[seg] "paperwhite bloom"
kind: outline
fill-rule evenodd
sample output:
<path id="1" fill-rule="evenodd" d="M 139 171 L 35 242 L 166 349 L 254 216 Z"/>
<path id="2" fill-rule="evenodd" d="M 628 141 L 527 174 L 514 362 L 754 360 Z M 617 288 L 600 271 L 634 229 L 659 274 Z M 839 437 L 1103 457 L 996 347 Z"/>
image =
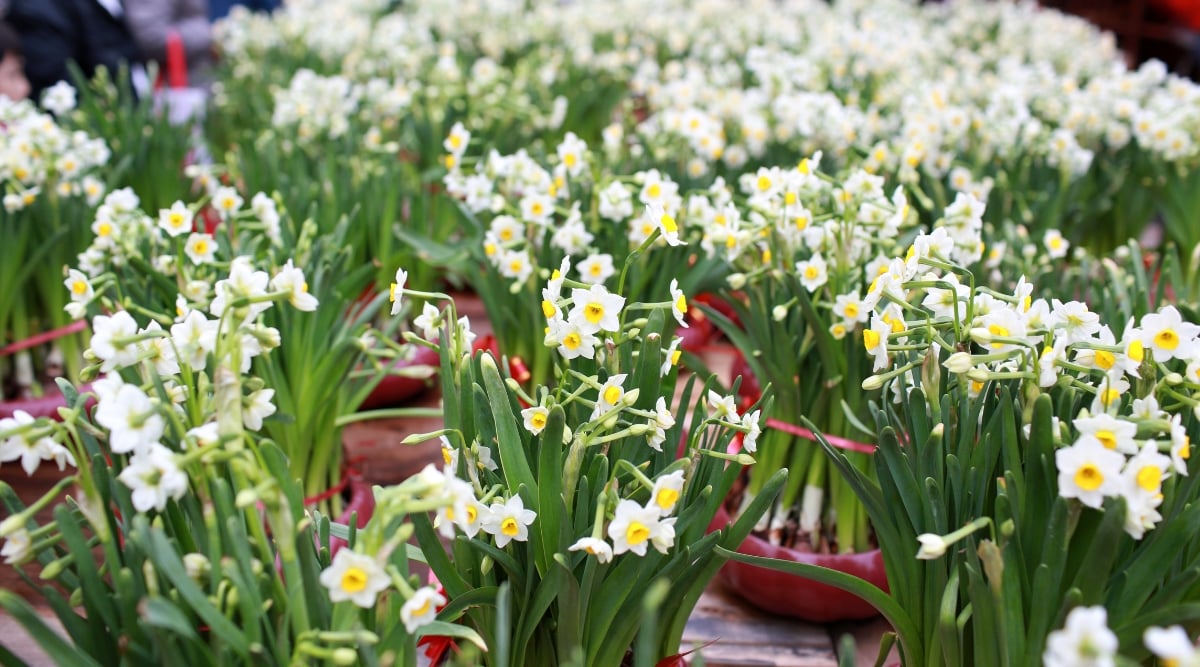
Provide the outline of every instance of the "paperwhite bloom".
<path id="1" fill-rule="evenodd" d="M 31 538 L 26 529 L 22 528 L 9 534 L 2 549 L 0 549 L 0 557 L 4 557 L 4 564 L 12 566 L 23 564 L 31 559 L 33 555 Z"/>
<path id="2" fill-rule="evenodd" d="M 41 101 L 42 107 L 51 112 L 56 116 L 60 116 L 76 108 L 76 91 L 67 81 L 59 81 L 52 86 L 44 90 Z"/>
<path id="3" fill-rule="evenodd" d="M 627 374 L 616 374 L 609 377 L 598 390 L 598 395 L 591 419 L 595 419 L 619 407 L 625 395 L 623 384 L 627 378 Z"/>
<path id="4" fill-rule="evenodd" d="M 930 560 L 939 558 L 947 551 L 948 544 L 941 535 L 926 533 L 917 536 L 920 546 L 916 558 L 924 560 Z"/>
<path id="5" fill-rule="evenodd" d="M 601 341 L 592 333 L 584 330 L 579 324 L 570 321 L 552 320 L 549 325 L 549 332 L 547 336 L 547 345 L 556 346 L 563 358 L 568 360 L 582 357 L 590 359 L 595 356 L 595 348 Z"/>
<path id="6" fill-rule="evenodd" d="M 197 265 L 210 264 L 215 260 L 215 254 L 217 247 L 215 240 L 211 235 L 204 233 L 192 233 L 187 239 L 184 250 L 193 263 Z"/>
<path id="7" fill-rule="evenodd" d="M 1158 658 L 1163 665 L 1173 665 L 1179 667 L 1195 667 L 1200 664 L 1200 651 L 1181 626 L 1172 626 L 1168 628 L 1150 627 L 1145 630 L 1143 637 L 1146 648 Z"/>
<path id="8" fill-rule="evenodd" d="M 374 606 L 378 595 L 390 587 L 392 581 L 382 566 L 372 557 L 357 553 L 348 548 L 343 548 L 338 551 L 330 565 L 319 576 L 319 582 L 329 589 L 330 600 L 334 602 L 350 601 L 361 608 L 370 608 Z"/>
<path id="9" fill-rule="evenodd" d="M 801 261 L 796 263 L 796 273 L 801 283 L 809 292 L 813 292 L 825 284 L 828 279 L 827 264 L 819 252 L 807 260 Z"/>
<path id="10" fill-rule="evenodd" d="M 169 237 L 177 237 L 192 231 L 192 213 L 182 201 L 177 201 L 168 209 L 160 209 L 159 214 L 158 225 Z"/>
<path id="11" fill-rule="evenodd" d="M 265 388 L 254 392 L 243 399 L 243 407 L 242 414 L 244 426 L 249 430 L 256 431 L 261 430 L 263 420 L 276 412 L 276 408 L 271 401 L 275 393 L 274 389 Z"/>
<path id="12" fill-rule="evenodd" d="M 164 432 L 165 421 L 159 412 L 156 403 L 140 388 L 131 384 L 122 384 L 113 396 L 99 401 L 95 413 L 95 419 L 97 423 L 110 431 L 109 444 L 113 452 L 118 454 L 140 451 L 157 444 Z"/>
<path id="13" fill-rule="evenodd" d="M 571 299 L 574 305 L 568 316 L 568 320 L 578 325 L 581 331 L 592 333 L 602 331 L 617 332 L 620 328 L 619 316 L 626 302 L 625 297 L 611 293 L 601 285 L 594 285 L 589 289 L 572 289 Z"/>
<path id="14" fill-rule="evenodd" d="M 153 510 L 164 511 L 168 500 L 181 498 L 187 491 L 189 482 L 187 475 L 176 466 L 174 454 L 166 447 L 156 442 L 132 456 L 126 468 L 118 475 L 118 479 L 132 490 L 131 500 L 135 509 L 140 512 L 147 512 Z"/>
<path id="15" fill-rule="evenodd" d="M 137 334 L 138 327 L 131 315 L 125 311 L 118 311 L 111 316 L 99 315 L 93 319 L 91 349 L 102 362 L 101 371 L 106 372 L 135 364 L 138 358 L 138 346 L 134 342 L 123 340 L 131 338 Z"/>
<path id="16" fill-rule="evenodd" d="M 524 409 L 521 412 L 525 428 L 535 435 L 540 434 L 545 427 L 549 416 L 549 412 L 546 408 L 539 405 Z"/>
<path id="17" fill-rule="evenodd" d="M 679 327 L 688 328 L 688 325 L 685 319 L 688 309 L 688 305 L 686 297 L 679 287 L 677 279 L 673 278 L 669 286 L 672 306 L 671 311 Z"/>
<path id="18" fill-rule="evenodd" d="M 576 266 L 581 282 L 596 285 L 601 284 L 616 273 L 611 254 L 594 254 L 579 262 Z"/>
<path id="19" fill-rule="evenodd" d="M 314 311 L 318 306 L 318 300 L 308 292 L 308 286 L 303 271 L 293 265 L 293 261 L 290 258 L 270 282 L 271 290 L 288 293 L 288 301 L 298 310 L 308 312 Z"/>
<path id="20" fill-rule="evenodd" d="M 214 208 L 220 213 L 222 218 L 226 220 L 240 209 L 243 203 L 243 200 L 235 188 L 229 187 L 218 187 L 213 196 L 212 200 Z"/>
<path id="21" fill-rule="evenodd" d="M 640 556 L 645 556 L 647 546 L 655 535 L 661 530 L 660 513 L 656 507 L 645 507 L 632 500 L 624 499 L 619 502 L 613 519 L 608 528 L 608 536 L 613 542 L 613 553 L 617 555 L 630 551 Z"/>
<path id="22" fill-rule="evenodd" d="M 1107 612 L 1102 606 L 1094 607 L 1077 607 L 1068 614 L 1064 628 L 1051 632 L 1047 638 L 1043 661 L 1044 667 L 1110 667 L 1115 664 L 1115 655 L 1118 648 L 1117 636 L 1107 626 Z"/>
<path id="23" fill-rule="evenodd" d="M 570 551 L 584 551 L 590 555 L 595 556 L 600 564 L 611 562 L 613 555 L 613 550 L 611 546 L 603 540 L 591 537 L 584 537 L 575 542 L 572 546 L 567 549 Z"/>
<path id="24" fill-rule="evenodd" d="M 32 476 L 39 466 L 41 461 L 55 461 L 60 470 L 65 469 L 66 463 L 76 467 L 76 463 L 70 452 L 61 444 L 46 436 L 31 438 L 24 434 L 15 434 L 0 441 L 0 462 L 8 462 L 20 460 L 22 467 L 28 475 Z M 0 419 L 0 433 L 34 424 L 36 420 L 28 413 L 22 410 L 15 410 L 13 417 Z"/>
<path id="25" fill-rule="evenodd" d="M 1100 508 L 1105 497 L 1116 495 L 1120 492 L 1120 478 L 1121 470 L 1125 463 L 1125 457 L 1119 453 L 1108 449 L 1094 439 L 1083 439 L 1068 447 L 1057 450 L 1055 454 L 1058 476 L 1059 495 L 1066 498 L 1076 498 L 1089 507 Z"/>
<path id="26" fill-rule="evenodd" d="M 1142 340 L 1145 347 L 1153 351 L 1155 361 L 1163 362 L 1175 358 L 1187 359 L 1197 355 L 1200 349 L 1196 339 L 1200 331 L 1200 326 L 1183 320 L 1182 316 L 1174 306 L 1166 306 L 1157 312 L 1145 315 L 1141 320 Z"/>
<path id="27" fill-rule="evenodd" d="M 94 290 L 90 281 L 86 275 L 80 271 L 75 269 L 69 269 L 67 277 L 63 283 L 69 292 L 73 303 L 87 304 L 94 296 Z"/>
<path id="28" fill-rule="evenodd" d="M 411 634 L 421 627 L 436 620 L 437 609 L 447 603 L 447 599 L 430 586 L 426 586 L 419 589 L 402 605 L 400 614 L 407 631 Z"/>
<path id="29" fill-rule="evenodd" d="M 389 298 L 392 304 L 391 309 L 391 315 L 395 316 L 399 314 L 403 305 L 403 292 L 404 286 L 407 280 L 407 272 L 403 269 L 398 269 L 395 275 L 395 280 L 390 287 Z"/>
<path id="30" fill-rule="evenodd" d="M 436 306 L 426 301 L 423 305 L 421 315 L 414 319 L 413 325 L 420 330 L 424 339 L 429 340 L 433 340 L 438 334 L 438 330 L 441 325 L 441 313 Z"/>
<path id="31" fill-rule="evenodd" d="M 659 511 L 661 516 L 669 516 L 674 510 L 681 496 L 684 483 L 684 472 L 680 469 L 667 475 L 661 476 L 655 481 L 647 507 L 653 507 Z"/>
<path id="32" fill-rule="evenodd" d="M 1070 246 L 1070 244 L 1062 235 L 1058 230 L 1050 229 L 1045 234 L 1043 238 L 1043 243 L 1051 257 L 1055 259 L 1060 259 L 1066 256 Z"/>
<path id="33" fill-rule="evenodd" d="M 528 526 L 534 522 L 537 516 L 535 512 L 524 508 L 523 501 L 519 495 L 514 495 L 504 503 L 494 502 L 490 508 L 490 514 L 483 523 L 482 529 L 495 537 L 497 547 L 503 548 L 511 541 L 528 541 Z"/>

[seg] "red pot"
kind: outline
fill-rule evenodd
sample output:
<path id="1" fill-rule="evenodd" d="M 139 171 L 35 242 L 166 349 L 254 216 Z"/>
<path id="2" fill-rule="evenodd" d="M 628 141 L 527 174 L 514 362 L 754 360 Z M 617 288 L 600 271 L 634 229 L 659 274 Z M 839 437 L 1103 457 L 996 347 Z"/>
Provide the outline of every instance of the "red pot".
<path id="1" fill-rule="evenodd" d="M 0 418 L 11 418 L 17 410 L 24 411 L 36 419 L 46 417 L 56 420 L 60 419 L 57 409 L 68 406 L 64 397 L 59 391 L 55 390 L 39 398 L 23 399 L 8 401 L 0 401 Z M 78 389 L 81 394 L 90 391 L 90 385 L 84 385 Z M 89 399 L 89 406 L 94 404 L 94 399 Z"/>
<path id="2" fill-rule="evenodd" d="M 379 383 L 360 406 L 360 410 L 366 410 L 398 406 L 427 389 L 431 382 L 431 378 L 417 378 L 388 374 Z M 398 359 L 393 362 L 392 368 L 408 368 L 416 366 L 431 366 L 437 370 L 440 360 L 438 351 L 419 345 L 411 359 Z"/>
<path id="3" fill-rule="evenodd" d="M 868 619 L 880 613 L 865 601 L 840 589 L 797 576 L 729 560 L 717 575 L 734 592 L 751 604 L 765 611 L 816 623 Z M 736 549 L 739 553 L 822 566 L 859 577 L 887 592 L 888 588 L 881 550 L 850 554 L 823 554 L 804 552 L 771 544 L 751 535 Z M 714 531 L 729 524 L 731 518 L 722 506 L 708 528 Z"/>

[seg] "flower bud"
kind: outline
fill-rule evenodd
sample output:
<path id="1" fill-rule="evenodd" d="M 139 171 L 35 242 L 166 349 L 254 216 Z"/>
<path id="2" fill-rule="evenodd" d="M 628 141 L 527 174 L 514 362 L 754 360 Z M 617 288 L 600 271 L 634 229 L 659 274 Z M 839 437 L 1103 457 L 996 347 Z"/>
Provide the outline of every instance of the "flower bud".
<path id="1" fill-rule="evenodd" d="M 358 663 L 358 654 L 354 649 L 347 647 L 340 647 L 332 651 L 332 660 L 334 664 L 343 667 L 347 667 Z"/>
<path id="2" fill-rule="evenodd" d="M 973 366 L 973 361 L 971 355 L 965 352 L 960 351 L 952 354 L 942 365 L 950 372 L 957 374 L 964 374 L 971 370 Z"/>
<path id="3" fill-rule="evenodd" d="M 496 370 L 497 366 L 495 359 L 490 352 L 486 352 L 481 355 L 480 360 L 481 368 Z"/>
<path id="4" fill-rule="evenodd" d="M 971 381 L 983 383 L 989 381 L 990 375 L 986 369 L 982 368 L 976 368 L 966 373 L 966 377 Z"/>
<path id="5" fill-rule="evenodd" d="M 190 578 L 198 582 L 207 575 L 211 568 L 211 565 L 207 557 L 200 553 L 188 553 L 183 556 L 183 562 L 187 573 Z"/>
<path id="6" fill-rule="evenodd" d="M 1172 372 L 1164 376 L 1164 380 L 1167 384 L 1172 385 L 1179 385 L 1184 381 L 1182 375 L 1176 372 Z"/>
<path id="7" fill-rule="evenodd" d="M 621 400 L 622 404 L 626 406 L 631 406 L 637 403 L 640 393 L 640 388 L 634 388 L 624 393 Z"/>
<path id="8" fill-rule="evenodd" d="M 258 495 L 254 489 L 243 489 L 236 494 L 235 502 L 236 508 L 243 509 L 255 504 L 258 500 Z"/>
<path id="9" fill-rule="evenodd" d="M 785 306 L 781 305 L 776 305 L 772 310 L 772 317 L 775 322 L 782 322 L 787 316 L 788 310 Z"/>
<path id="10" fill-rule="evenodd" d="M 940 422 L 932 428 L 930 432 L 932 436 L 940 438 L 944 435 L 945 424 Z"/>
<path id="11" fill-rule="evenodd" d="M 884 383 L 884 379 L 879 375 L 871 375 L 863 381 L 861 386 L 863 390 L 870 391 L 880 389 Z"/>
<path id="12" fill-rule="evenodd" d="M 731 289 L 738 290 L 742 289 L 745 285 L 746 281 L 746 277 L 744 273 L 733 273 L 726 277 L 726 280 Z"/>
<path id="13" fill-rule="evenodd" d="M 920 546 L 916 558 L 924 560 L 931 560 L 939 558 L 945 553 L 948 545 L 942 536 L 930 533 L 926 533 L 917 536 Z"/>
<path id="14" fill-rule="evenodd" d="M 970 329 L 969 334 L 972 340 L 976 343 L 982 345 L 987 345 L 991 343 L 993 338 L 991 333 L 987 328 L 978 327 Z"/>
<path id="15" fill-rule="evenodd" d="M 8 517 L 0 522 L 0 538 L 6 538 L 24 527 L 29 517 L 24 513 L 20 513 Z"/>

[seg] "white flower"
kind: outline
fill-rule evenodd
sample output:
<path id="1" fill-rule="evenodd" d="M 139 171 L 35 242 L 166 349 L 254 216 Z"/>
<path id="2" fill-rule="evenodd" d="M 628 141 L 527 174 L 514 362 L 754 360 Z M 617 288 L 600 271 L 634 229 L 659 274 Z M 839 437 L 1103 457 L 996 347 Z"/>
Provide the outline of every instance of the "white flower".
<path id="1" fill-rule="evenodd" d="M 574 305 L 568 316 L 568 320 L 578 325 L 581 331 L 592 333 L 602 331 L 617 332 L 620 327 L 619 317 L 626 300 L 625 297 L 611 293 L 601 285 L 594 285 L 588 289 L 573 288 L 571 298 Z"/>
<path id="2" fill-rule="evenodd" d="M 1094 607 L 1077 607 L 1068 614 L 1064 628 L 1050 633 L 1047 638 L 1043 661 L 1044 667 L 1109 667 L 1115 664 L 1115 655 L 1118 648 L 1118 638 L 1107 626 L 1107 612 L 1102 606 Z"/>
<path id="3" fill-rule="evenodd" d="M 484 521 L 482 527 L 485 532 L 495 536 L 497 547 L 504 548 L 511 540 L 522 541 L 528 541 L 528 526 L 532 524 L 537 516 L 534 511 L 525 509 L 522 500 L 519 495 L 514 495 L 504 503 L 493 503 L 490 509 L 490 514 Z"/>
<path id="4" fill-rule="evenodd" d="M 608 378 L 599 389 L 596 403 L 590 419 L 595 419 L 619 407 L 625 396 L 623 385 L 628 374 L 615 374 Z"/>
<path id="5" fill-rule="evenodd" d="M 330 565 L 319 576 L 319 582 L 329 589 L 330 600 L 334 602 L 350 601 L 361 608 L 370 608 L 374 606 L 378 595 L 391 586 L 391 579 L 377 561 L 372 557 L 357 553 L 348 548 L 343 548 L 338 551 Z"/>
<path id="6" fill-rule="evenodd" d="M 319 304 L 317 299 L 308 292 L 308 285 L 302 270 L 294 266 L 290 258 L 271 281 L 270 286 L 272 290 L 287 293 L 289 303 L 298 310 L 308 312 L 314 311 Z"/>
<path id="7" fill-rule="evenodd" d="M 679 348 L 683 339 L 679 337 L 675 337 L 665 351 L 664 349 L 665 356 L 664 360 L 660 367 L 660 376 L 665 377 L 670 371 L 672 367 L 677 366 L 683 352 Z"/>
<path id="8" fill-rule="evenodd" d="M 429 585 L 419 589 L 402 605 L 400 613 L 401 619 L 409 633 L 413 633 L 422 626 L 432 622 L 436 619 L 438 608 L 446 604 L 448 600 Z"/>
<path id="9" fill-rule="evenodd" d="M 134 454 L 125 468 L 118 476 L 119 480 L 132 490 L 131 499 L 134 508 L 140 512 L 147 512 L 153 509 L 163 512 L 169 499 L 179 499 L 186 493 L 189 481 L 187 475 L 176 466 L 174 454 L 169 449 L 158 443 L 153 443 L 148 447 Z"/>
<path id="10" fill-rule="evenodd" d="M 632 500 L 624 499 L 619 502 L 613 519 L 608 528 L 608 536 L 613 542 L 613 553 L 617 555 L 630 551 L 640 556 L 645 556 L 647 545 L 661 529 L 660 512 L 655 506 L 645 507 Z"/>
<path id="11" fill-rule="evenodd" d="M 1153 351 L 1155 361 L 1163 362 L 1175 358 L 1186 359 L 1195 356 L 1200 350 L 1196 338 L 1200 331 L 1200 326 L 1184 321 L 1178 310 L 1173 306 L 1167 306 L 1157 312 L 1145 315 L 1141 320 L 1142 338 L 1143 345 Z"/>
<path id="12" fill-rule="evenodd" d="M 414 319 L 413 323 L 415 327 L 421 330 L 423 339 L 432 340 L 438 335 L 438 329 L 441 325 L 441 312 L 432 303 L 424 302 L 421 315 Z"/>
<path id="13" fill-rule="evenodd" d="M 920 546 L 916 558 L 924 560 L 931 560 L 939 558 L 944 554 L 948 546 L 947 542 L 941 535 L 926 533 L 917 536 Z"/>
<path id="14" fill-rule="evenodd" d="M 539 434 L 544 430 L 549 416 L 549 412 L 546 408 L 539 405 L 524 409 L 520 412 L 523 418 L 525 428 L 535 435 Z"/>
<path id="15" fill-rule="evenodd" d="M 554 203 L 552 198 L 543 194 L 529 194 L 519 201 L 522 217 L 527 222 L 540 226 L 545 226 L 549 223 L 554 212 Z"/>
<path id="16" fill-rule="evenodd" d="M 94 318 L 92 328 L 94 333 L 91 342 L 91 348 L 97 357 L 102 360 L 101 371 L 105 372 L 135 364 L 138 358 L 138 346 L 134 342 L 121 339 L 129 339 L 137 334 L 138 327 L 131 315 L 125 311 L 119 311 L 110 316 L 100 315 Z"/>
<path id="17" fill-rule="evenodd" d="M 461 122 L 456 122 L 443 142 L 443 146 L 446 151 L 460 159 L 465 152 L 472 133 L 468 132 Z"/>
<path id="18" fill-rule="evenodd" d="M 669 516 L 674 510 L 681 496 L 685 480 L 683 470 L 678 470 L 667 475 L 661 476 L 655 481 L 647 507 L 652 507 L 658 510 L 661 516 Z"/>
<path id="19" fill-rule="evenodd" d="M 737 411 L 736 401 L 736 397 L 732 395 L 723 396 L 712 390 L 709 390 L 706 395 L 705 402 L 709 410 L 709 418 L 713 420 L 723 420 L 736 424 L 740 423 L 740 418 Z"/>
<path id="20" fill-rule="evenodd" d="M 110 431 L 109 445 L 114 453 L 125 453 L 143 450 L 157 444 L 164 432 L 165 422 L 156 405 L 144 391 L 132 384 L 124 384 L 109 398 L 100 400 L 95 412 L 95 419 L 97 423 Z"/>
<path id="21" fill-rule="evenodd" d="M 46 436 L 30 439 L 25 433 L 18 433 L 0 441 L 0 462 L 11 462 L 19 459 L 27 475 L 32 476 L 39 466 L 42 460 L 55 461 L 61 471 L 65 468 L 66 463 L 76 467 L 76 463 L 70 452 L 61 444 Z M 0 433 L 33 425 L 36 420 L 28 413 L 22 410 L 14 410 L 13 417 L 0 419 Z"/>
<path id="22" fill-rule="evenodd" d="M 1106 448 L 1130 455 L 1137 453 L 1139 449 L 1135 440 L 1137 432 L 1137 424 L 1105 414 L 1100 414 L 1095 416 L 1078 418 L 1072 422 L 1081 435 L 1093 438 Z"/>
<path id="23" fill-rule="evenodd" d="M 1052 310 L 1047 324 L 1053 329 L 1060 329 L 1065 332 L 1069 341 L 1073 343 L 1077 342 L 1090 341 L 1094 335 L 1100 331 L 1099 315 L 1089 311 L 1087 305 L 1078 301 L 1072 301 L 1064 304 L 1057 299 L 1052 299 Z"/>
<path id="24" fill-rule="evenodd" d="M 677 279 L 673 278 L 669 286 L 672 306 L 671 311 L 678 325 L 685 328 L 689 326 L 685 320 L 685 316 L 688 310 L 688 305 L 686 297 L 683 292 L 679 288 Z"/>
<path id="25" fill-rule="evenodd" d="M 888 348 L 887 343 L 892 330 L 890 325 L 877 315 L 872 317 L 870 327 L 863 330 L 863 342 L 865 350 L 873 359 L 873 370 L 877 371 L 887 368 L 889 364 Z"/>
<path id="26" fill-rule="evenodd" d="M 212 352 L 215 345 L 215 335 L 219 320 L 209 321 L 200 310 L 190 310 L 182 321 L 173 325 L 170 330 L 174 346 L 183 363 L 187 364 L 192 370 L 204 370 L 208 353 Z"/>
<path id="27" fill-rule="evenodd" d="M 41 105 L 56 116 L 60 116 L 76 108 L 76 91 L 67 81 L 60 81 L 43 91 Z"/>
<path id="28" fill-rule="evenodd" d="M 226 220 L 240 209 L 243 203 L 243 200 L 235 188 L 229 187 L 219 187 L 215 192 L 212 199 L 213 205 L 220 214 L 222 218 Z"/>
<path id="29" fill-rule="evenodd" d="M 404 269 L 398 269 L 395 275 L 395 281 L 390 285 L 389 298 L 392 303 L 391 311 L 391 315 L 395 316 L 399 314 L 403 305 L 403 291 L 408 275 Z"/>
<path id="30" fill-rule="evenodd" d="M 743 436 L 742 447 L 746 452 L 752 454 L 756 452 L 757 444 L 757 440 L 761 434 L 760 418 L 761 410 L 755 410 L 746 414 L 742 418 L 742 425 L 748 427 L 749 431 Z"/>
<path id="31" fill-rule="evenodd" d="M 219 441 L 219 426 L 217 422 L 209 422 L 200 426 L 194 427 L 186 432 L 186 436 L 196 442 L 198 446 L 205 447 L 210 447 L 216 445 Z"/>
<path id="32" fill-rule="evenodd" d="M 611 254 L 594 254 L 579 262 L 576 267 L 581 282 L 596 285 L 602 283 L 616 273 Z"/>
<path id="33" fill-rule="evenodd" d="M 595 349 L 600 341 L 593 333 L 583 330 L 578 323 L 560 320 L 552 320 L 549 324 L 549 332 L 546 339 L 548 345 L 556 347 L 563 358 L 568 360 L 582 357 L 590 359 L 595 357 Z"/>
<path id="34" fill-rule="evenodd" d="M 215 259 L 216 243 L 211 235 L 204 233 L 192 233 L 188 238 L 185 245 L 185 252 L 194 264 L 199 265 L 212 263 Z"/>
<path id="35" fill-rule="evenodd" d="M 1200 663 L 1200 652 L 1185 630 L 1180 626 L 1173 626 L 1168 628 L 1150 627 L 1145 630 L 1143 637 L 1146 648 L 1158 658 L 1163 665 L 1172 665 L 1178 667 L 1194 667 Z"/>
<path id="36" fill-rule="evenodd" d="M 1047 250 L 1051 258 L 1058 259 L 1065 257 L 1070 247 L 1070 243 L 1064 239 L 1062 235 L 1058 230 L 1050 229 L 1045 234 L 1043 238 L 1043 243 Z"/>
<path id="37" fill-rule="evenodd" d="M 661 445 L 666 439 L 666 431 L 675 426 L 675 418 L 668 408 L 665 398 L 660 396 L 657 400 L 655 408 L 655 413 L 649 424 L 652 429 L 647 437 L 647 445 L 658 451 L 662 451 Z"/>
<path id="38" fill-rule="evenodd" d="M 90 281 L 86 275 L 80 271 L 75 269 L 70 269 L 64 284 L 70 294 L 72 302 L 83 304 L 88 303 L 94 296 L 94 290 Z"/>
<path id="39" fill-rule="evenodd" d="M 7 535 L 6 541 L 0 553 L 6 565 L 21 565 L 32 558 L 32 542 L 29 534 L 26 529 L 22 528 L 14 531 Z"/>
<path id="40" fill-rule="evenodd" d="M 242 416 L 244 425 L 248 430 L 257 431 L 262 428 L 263 419 L 275 413 L 277 408 L 270 402 L 275 393 L 274 389 L 265 388 L 254 392 L 243 399 L 243 405 Z"/>
<path id="41" fill-rule="evenodd" d="M 1170 451 L 1174 469 L 1178 474 L 1188 476 L 1188 471 L 1187 467 L 1191 449 L 1190 438 L 1181 422 L 1181 415 L 1174 415 L 1170 421 L 1170 430 L 1172 443 Z"/>
<path id="42" fill-rule="evenodd" d="M 825 284 L 828 279 L 827 264 L 819 252 L 807 260 L 801 261 L 796 263 L 796 271 L 801 283 L 809 292 L 813 292 Z"/>
<path id="43" fill-rule="evenodd" d="M 860 323 L 864 323 L 868 320 L 870 313 L 863 305 L 857 291 L 836 296 L 832 312 L 843 320 L 844 324 L 850 329 Z"/>
<path id="44" fill-rule="evenodd" d="M 679 228 L 675 218 L 668 213 L 661 203 L 653 202 L 646 206 L 644 215 L 649 222 L 660 231 L 662 237 L 669 246 L 687 245 L 684 241 L 679 238 Z"/>
<path id="45" fill-rule="evenodd" d="M 175 351 L 171 338 L 164 336 L 150 338 L 142 342 L 143 358 L 153 363 L 156 371 L 160 376 L 164 378 L 179 374 L 180 370 Z M 152 321 L 141 333 L 162 331 L 161 325 L 156 321 Z"/>
<path id="46" fill-rule="evenodd" d="M 1055 455 L 1058 472 L 1058 482 L 1059 494 L 1066 498 L 1076 498 L 1089 507 L 1100 508 L 1105 497 L 1117 495 L 1120 491 L 1120 474 L 1125 462 L 1124 455 L 1106 448 L 1096 440 L 1084 438 L 1071 446 L 1057 450 Z"/>
<path id="47" fill-rule="evenodd" d="M 177 201 L 168 209 L 160 209 L 159 214 L 158 226 L 170 237 L 177 237 L 192 231 L 192 213 L 182 201 Z"/>
<path id="48" fill-rule="evenodd" d="M 576 541 L 573 545 L 568 548 L 569 551 L 584 551 L 589 554 L 596 557 L 599 563 L 604 564 L 612 561 L 613 555 L 613 549 L 608 543 L 601 539 L 590 537 L 584 537 Z"/>

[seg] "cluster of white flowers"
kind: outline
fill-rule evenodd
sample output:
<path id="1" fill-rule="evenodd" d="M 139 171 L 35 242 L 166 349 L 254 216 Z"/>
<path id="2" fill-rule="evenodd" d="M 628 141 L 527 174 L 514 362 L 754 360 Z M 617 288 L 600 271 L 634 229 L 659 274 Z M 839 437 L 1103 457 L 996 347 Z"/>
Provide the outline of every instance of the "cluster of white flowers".
<path id="1" fill-rule="evenodd" d="M 95 206 L 105 194 L 106 185 L 97 172 L 109 162 L 110 152 L 103 139 L 92 137 L 81 131 L 68 131 L 51 116 L 41 112 L 29 101 L 14 102 L 6 98 L 0 98 L 0 183 L 3 187 L 3 203 L 5 210 L 11 213 L 33 204 L 43 192 L 52 191 L 60 197 L 82 197 L 91 206 Z M 47 90 L 49 101 L 57 99 L 58 95 L 48 95 L 57 88 Z"/>
<path id="2" fill-rule="evenodd" d="M 1081 665 L 1118 665 L 1118 637 L 1107 625 L 1107 611 L 1103 606 L 1076 607 L 1069 613 L 1063 628 L 1052 632 L 1048 635 L 1043 660 L 1044 667 L 1075 667 Z M 1200 650 L 1182 626 L 1173 626 L 1166 628 L 1153 626 L 1146 629 L 1143 635 L 1144 646 L 1163 664 L 1178 667 L 1195 667 L 1200 665 Z"/>
<path id="3" fill-rule="evenodd" d="M 1123 324 L 1120 337 L 1082 302 L 1032 297 L 1033 286 L 1022 277 L 1011 294 L 967 286 L 949 263 L 956 260 L 956 239 L 946 235 L 949 223 L 927 234 L 918 235 L 905 260 L 893 259 L 872 285 L 864 300 L 873 310 L 870 327 L 863 332 L 863 345 L 874 360 L 876 373 L 863 386 L 881 386 L 882 378 L 898 376 L 913 366 L 892 369 L 894 361 L 919 338 L 936 347 L 941 346 L 923 333 L 930 323 L 979 351 L 957 350 L 944 361 L 945 368 L 962 377 L 969 396 L 978 396 L 992 379 L 1019 378 L 1048 390 L 1067 383 L 1091 394 L 1091 403 L 1071 419 L 1071 443 L 1056 450 L 1059 494 L 1099 509 L 1107 498 L 1122 497 L 1127 508 L 1125 531 L 1137 540 L 1161 520 L 1162 482 L 1172 474 L 1187 475 L 1191 445 L 1180 415 L 1162 411 L 1154 394 L 1131 391 L 1148 371 L 1166 383 L 1189 387 L 1200 386 L 1200 326 L 1186 320 L 1173 305 Z"/>

